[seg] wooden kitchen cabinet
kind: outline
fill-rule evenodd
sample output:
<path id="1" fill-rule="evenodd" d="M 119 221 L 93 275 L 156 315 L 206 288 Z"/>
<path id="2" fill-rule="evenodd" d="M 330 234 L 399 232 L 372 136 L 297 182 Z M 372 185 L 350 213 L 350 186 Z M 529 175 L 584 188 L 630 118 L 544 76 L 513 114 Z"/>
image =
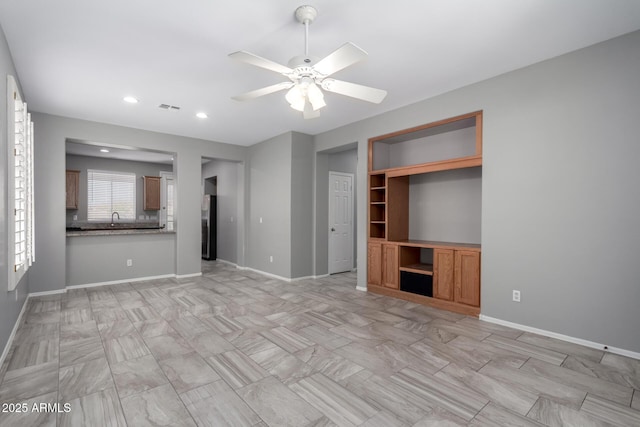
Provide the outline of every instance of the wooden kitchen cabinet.
<path id="1" fill-rule="evenodd" d="M 395 289 L 399 289 L 399 273 L 398 250 L 398 246 L 394 244 L 382 244 L 382 285 L 388 288 Z"/>
<path id="2" fill-rule="evenodd" d="M 455 282 L 455 289 L 454 293 L 456 302 L 476 307 L 480 306 L 480 253 L 476 251 L 455 250 L 455 270 L 454 274 Z"/>
<path id="3" fill-rule="evenodd" d="M 80 171 L 76 170 L 66 170 L 66 209 L 78 209 L 79 195 L 79 179 Z"/>
<path id="4" fill-rule="evenodd" d="M 381 243 L 377 242 L 369 242 L 368 245 L 368 278 L 367 280 L 369 284 L 380 286 L 382 282 L 382 250 Z"/>
<path id="5" fill-rule="evenodd" d="M 144 199 L 143 210 L 160 210 L 160 191 L 161 177 L 149 176 L 143 176 L 144 184 Z"/>
<path id="6" fill-rule="evenodd" d="M 436 298 L 450 301 L 453 299 L 454 271 L 454 251 L 449 249 L 434 249 L 434 261 L 433 265 L 434 273 L 433 297 Z"/>

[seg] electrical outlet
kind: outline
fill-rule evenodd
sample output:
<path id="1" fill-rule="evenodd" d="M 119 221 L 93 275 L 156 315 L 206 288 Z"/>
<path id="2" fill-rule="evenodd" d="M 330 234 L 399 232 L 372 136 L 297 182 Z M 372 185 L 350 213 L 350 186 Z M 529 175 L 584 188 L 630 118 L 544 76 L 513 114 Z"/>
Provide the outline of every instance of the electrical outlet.
<path id="1" fill-rule="evenodd" d="M 259 223 L 263 223 L 263 218 L 261 217 L 259 217 Z"/>
<path id="2" fill-rule="evenodd" d="M 269 257 L 270 263 L 273 263 L 273 256 L 271 256 Z"/>
<path id="3" fill-rule="evenodd" d="M 127 259 L 126 263 L 127 267 L 131 267 L 132 265 L 132 259 Z"/>
<path id="4" fill-rule="evenodd" d="M 521 294 L 519 290 L 513 290 L 512 298 L 514 302 L 520 302 L 521 300 Z"/>

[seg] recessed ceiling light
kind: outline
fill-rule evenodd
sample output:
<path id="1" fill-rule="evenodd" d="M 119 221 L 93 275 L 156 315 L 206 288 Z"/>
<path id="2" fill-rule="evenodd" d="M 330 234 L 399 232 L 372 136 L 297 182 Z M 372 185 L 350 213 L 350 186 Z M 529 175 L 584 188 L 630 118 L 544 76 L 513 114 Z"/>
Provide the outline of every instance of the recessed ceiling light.
<path id="1" fill-rule="evenodd" d="M 208 115 L 206 113 L 202 112 L 198 112 L 196 115 L 196 117 L 203 119 L 208 118 Z"/>
<path id="2" fill-rule="evenodd" d="M 104 148 L 103 148 L 99 150 L 101 151 L 100 152 L 104 153 L 108 153 L 109 151 L 108 149 Z"/>
<path id="3" fill-rule="evenodd" d="M 138 103 L 138 99 L 132 96 L 127 96 L 123 98 L 124 101 L 130 103 Z"/>

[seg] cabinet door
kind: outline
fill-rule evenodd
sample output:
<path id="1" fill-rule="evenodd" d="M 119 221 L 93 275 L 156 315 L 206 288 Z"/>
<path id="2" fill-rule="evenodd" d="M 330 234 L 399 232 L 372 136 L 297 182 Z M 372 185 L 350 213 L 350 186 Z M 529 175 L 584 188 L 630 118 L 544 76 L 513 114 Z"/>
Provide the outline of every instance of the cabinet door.
<path id="1" fill-rule="evenodd" d="M 454 251 L 447 249 L 434 249 L 434 275 L 433 279 L 434 285 L 433 293 L 435 298 L 446 300 L 453 300 L 454 270 Z"/>
<path id="2" fill-rule="evenodd" d="M 382 284 L 386 287 L 395 289 L 399 289 L 399 274 L 398 251 L 398 246 L 394 244 L 382 244 Z"/>
<path id="3" fill-rule="evenodd" d="M 66 170 L 66 209 L 78 209 L 79 187 L 79 171 L 73 170 Z"/>
<path id="4" fill-rule="evenodd" d="M 380 286 L 382 281 L 382 251 L 380 243 L 373 243 L 369 242 L 368 245 L 368 277 L 367 282 L 370 284 Z"/>
<path id="5" fill-rule="evenodd" d="M 456 250 L 455 253 L 455 299 L 457 302 L 473 306 L 479 307 L 480 303 L 480 253 L 473 251 Z"/>
<path id="6" fill-rule="evenodd" d="M 160 210 L 160 189 L 161 177 L 144 176 L 144 203 L 143 210 Z"/>

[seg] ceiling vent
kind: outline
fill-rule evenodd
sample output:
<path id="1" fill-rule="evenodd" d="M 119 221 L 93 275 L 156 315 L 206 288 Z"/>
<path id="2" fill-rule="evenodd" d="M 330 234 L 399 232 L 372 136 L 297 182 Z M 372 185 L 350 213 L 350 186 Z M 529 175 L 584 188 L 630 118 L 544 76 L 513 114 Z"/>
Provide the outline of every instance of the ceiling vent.
<path id="1" fill-rule="evenodd" d="M 181 107 L 172 105 L 166 104 L 160 104 L 158 107 L 162 109 L 169 110 L 180 110 L 180 108 Z"/>

